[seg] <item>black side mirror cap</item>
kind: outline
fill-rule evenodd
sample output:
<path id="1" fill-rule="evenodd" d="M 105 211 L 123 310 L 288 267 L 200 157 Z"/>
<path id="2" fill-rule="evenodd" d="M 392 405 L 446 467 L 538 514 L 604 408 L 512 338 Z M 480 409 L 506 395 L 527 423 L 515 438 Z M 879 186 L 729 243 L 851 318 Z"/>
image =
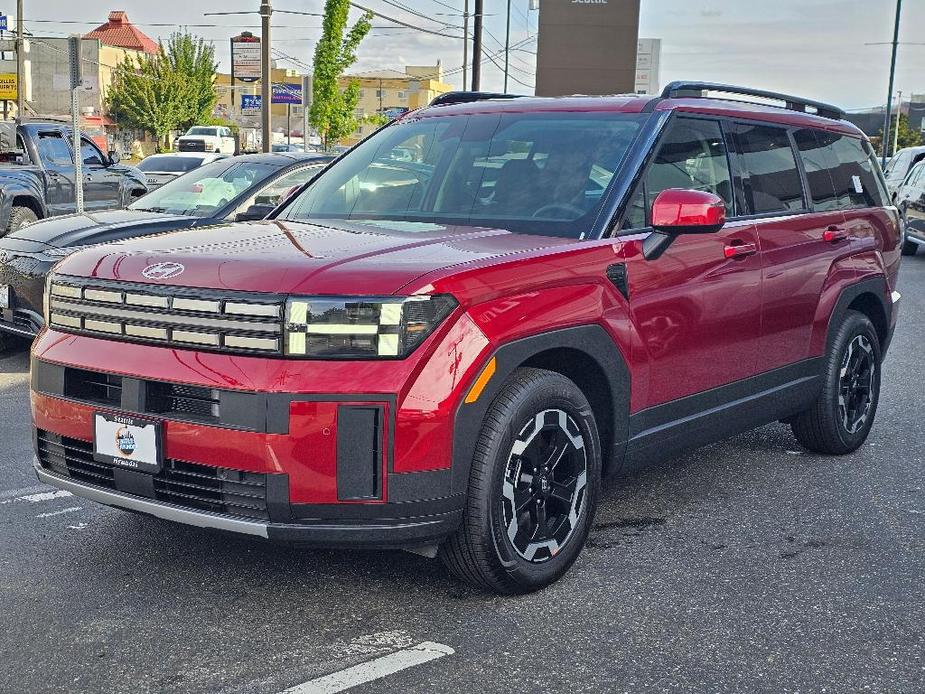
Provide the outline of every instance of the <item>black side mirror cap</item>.
<path id="1" fill-rule="evenodd" d="M 121 162 L 121 157 L 119 153 L 113 150 L 108 151 L 109 165 L 115 165 Z"/>

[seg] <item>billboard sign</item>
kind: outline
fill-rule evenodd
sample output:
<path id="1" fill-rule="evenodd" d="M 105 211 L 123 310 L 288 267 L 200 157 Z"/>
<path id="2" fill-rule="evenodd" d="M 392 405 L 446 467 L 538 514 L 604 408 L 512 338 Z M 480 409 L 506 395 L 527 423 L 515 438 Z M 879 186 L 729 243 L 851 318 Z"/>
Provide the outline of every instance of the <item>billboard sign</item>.
<path id="1" fill-rule="evenodd" d="M 16 73 L 0 73 L 0 100 L 17 100 L 17 77 Z"/>
<path id="2" fill-rule="evenodd" d="M 243 33 L 231 39 L 232 79 L 243 82 L 254 82 L 260 79 L 261 73 L 261 45 L 260 38 L 252 35 L 248 31 Z"/>
<path id="3" fill-rule="evenodd" d="M 274 83 L 272 86 L 272 104 L 281 104 L 302 105 L 302 84 Z"/>
<path id="4" fill-rule="evenodd" d="M 241 96 L 241 111 L 247 113 L 256 113 L 260 111 L 262 106 L 262 99 L 261 95 L 251 95 L 245 94 Z"/>

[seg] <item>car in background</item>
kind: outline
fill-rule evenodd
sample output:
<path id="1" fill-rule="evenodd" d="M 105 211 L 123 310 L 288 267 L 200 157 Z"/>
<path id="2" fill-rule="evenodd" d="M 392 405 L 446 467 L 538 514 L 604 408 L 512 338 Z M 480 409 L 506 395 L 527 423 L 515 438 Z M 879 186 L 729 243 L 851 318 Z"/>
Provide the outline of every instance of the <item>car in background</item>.
<path id="1" fill-rule="evenodd" d="M 183 135 L 176 139 L 177 149 L 181 152 L 204 152 L 221 153 L 232 155 L 236 153 L 236 141 L 230 128 L 225 126 L 193 126 Z"/>
<path id="2" fill-rule="evenodd" d="M 230 155 L 222 154 L 190 152 L 170 152 L 150 155 L 141 161 L 136 168 L 144 173 L 149 191 L 156 189 L 181 175 L 206 164 L 225 158 Z"/>
<path id="3" fill-rule="evenodd" d="M 925 246 L 925 161 L 919 161 L 910 171 L 894 195 L 894 202 L 900 213 L 902 219 L 903 233 L 902 255 L 911 256 L 916 254 L 920 246 Z"/>
<path id="4" fill-rule="evenodd" d="M 65 216 L 32 224 L 0 239 L 0 349 L 6 336 L 12 335 L 32 339 L 43 326 L 42 299 L 45 277 L 53 265 L 62 258 L 83 247 L 178 229 L 213 225 L 224 222 L 262 219 L 281 201 L 313 178 L 334 157 L 291 153 L 233 156 L 202 166 L 164 185 L 133 203 L 127 209 Z"/>
<path id="5" fill-rule="evenodd" d="M 918 146 L 914 147 L 909 147 L 898 150 L 890 159 L 884 168 L 884 175 L 890 195 L 894 197 L 898 189 L 902 184 L 911 170 L 917 163 L 925 158 L 925 146 Z"/>

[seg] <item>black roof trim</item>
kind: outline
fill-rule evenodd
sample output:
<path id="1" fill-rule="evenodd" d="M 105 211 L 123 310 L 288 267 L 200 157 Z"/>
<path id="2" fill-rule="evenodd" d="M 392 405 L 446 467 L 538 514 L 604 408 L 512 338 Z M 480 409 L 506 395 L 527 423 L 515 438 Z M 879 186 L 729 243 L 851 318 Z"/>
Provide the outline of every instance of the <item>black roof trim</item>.
<path id="1" fill-rule="evenodd" d="M 667 85 L 662 92 L 662 98 L 705 98 L 705 92 L 709 91 L 768 99 L 785 102 L 783 108 L 794 111 L 806 113 L 811 113 L 808 108 L 815 109 L 816 115 L 832 119 L 840 120 L 846 118 L 846 113 L 840 108 L 831 104 L 771 91 L 743 87 L 719 83 L 676 81 Z"/>
<path id="2" fill-rule="evenodd" d="M 450 91 L 442 94 L 433 99 L 429 106 L 438 106 L 469 103 L 492 99 L 506 99 L 521 98 L 522 95 L 486 92 L 462 91 Z"/>

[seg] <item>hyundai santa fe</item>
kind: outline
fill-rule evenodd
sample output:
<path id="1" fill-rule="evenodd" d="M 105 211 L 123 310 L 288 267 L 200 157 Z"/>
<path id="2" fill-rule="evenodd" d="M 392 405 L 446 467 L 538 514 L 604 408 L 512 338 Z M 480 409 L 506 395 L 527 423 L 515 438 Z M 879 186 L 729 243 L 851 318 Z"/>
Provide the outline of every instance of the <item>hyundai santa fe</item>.
<path id="1" fill-rule="evenodd" d="M 263 221 L 181 231 L 82 250 L 61 261 L 47 280 L 46 326 L 32 348 L 32 393 L 37 475 L 43 481 L 95 501 L 176 521 L 301 545 L 402 548 L 441 558 L 454 575 L 486 589 L 512 594 L 542 588 L 566 573 L 585 543 L 605 479 L 766 423 L 786 421 L 804 447 L 823 454 L 847 454 L 863 444 L 875 420 L 882 363 L 897 320 L 900 232 L 879 167 L 867 139 L 833 106 L 785 95 L 708 83 L 672 83 L 661 96 L 494 98 L 460 94 L 406 115 L 352 149 Z"/>

